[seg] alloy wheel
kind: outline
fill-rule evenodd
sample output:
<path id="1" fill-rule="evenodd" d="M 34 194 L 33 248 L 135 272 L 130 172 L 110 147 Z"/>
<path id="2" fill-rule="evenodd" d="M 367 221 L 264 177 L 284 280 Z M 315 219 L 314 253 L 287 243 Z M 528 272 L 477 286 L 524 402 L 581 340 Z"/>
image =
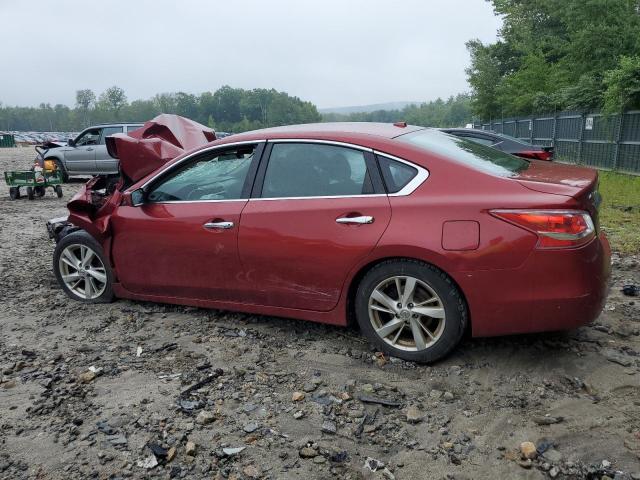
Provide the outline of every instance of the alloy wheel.
<path id="1" fill-rule="evenodd" d="M 59 259 L 58 266 L 62 280 L 70 291 L 75 295 L 83 299 L 90 300 L 99 297 L 104 293 L 108 281 L 105 267 L 102 261 L 96 252 L 86 245 L 78 244 L 71 244 L 64 248 L 60 255 Z"/>
<path id="2" fill-rule="evenodd" d="M 441 299 L 429 285 L 415 277 L 407 276 L 393 276 L 382 281 L 375 287 L 370 296 L 368 305 L 369 319 L 377 335 L 385 342 L 395 348 L 407 351 L 422 351 L 434 345 L 443 333 L 446 320 L 446 313 Z"/>

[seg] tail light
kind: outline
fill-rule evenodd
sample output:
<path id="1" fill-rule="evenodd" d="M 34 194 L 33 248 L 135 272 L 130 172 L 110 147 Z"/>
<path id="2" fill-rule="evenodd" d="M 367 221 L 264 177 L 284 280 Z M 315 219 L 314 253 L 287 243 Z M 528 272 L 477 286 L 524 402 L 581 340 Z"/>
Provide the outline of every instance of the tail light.
<path id="1" fill-rule="evenodd" d="M 526 150 L 524 151 L 517 152 L 514 154 L 523 158 L 539 160 L 551 161 L 553 156 L 553 151 L 539 150 L 541 151 L 535 150 Z"/>
<path id="2" fill-rule="evenodd" d="M 491 215 L 538 234 L 539 239 L 537 248 L 567 248 L 579 246 L 588 243 L 595 235 L 595 228 L 591 217 L 588 212 L 577 210 L 492 210 Z"/>

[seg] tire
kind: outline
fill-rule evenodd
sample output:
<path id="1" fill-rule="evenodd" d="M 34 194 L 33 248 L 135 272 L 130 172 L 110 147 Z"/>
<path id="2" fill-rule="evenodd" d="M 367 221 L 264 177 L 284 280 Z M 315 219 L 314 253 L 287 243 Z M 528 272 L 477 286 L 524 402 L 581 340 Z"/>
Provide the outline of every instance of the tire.
<path id="1" fill-rule="evenodd" d="M 30 186 L 26 188 L 27 196 L 27 197 L 29 200 L 33 200 L 34 198 L 34 191 L 33 187 L 30 187 Z"/>
<path id="2" fill-rule="evenodd" d="M 44 160 L 54 160 L 57 170 L 60 172 L 63 183 L 67 183 L 69 180 L 69 176 L 61 160 L 57 159 L 50 158 Z"/>
<path id="3" fill-rule="evenodd" d="M 431 363 L 447 355 L 460 341 L 466 329 L 468 320 L 468 309 L 462 294 L 450 277 L 436 267 L 419 261 L 406 259 L 385 261 L 375 266 L 363 277 L 356 292 L 355 305 L 356 317 L 361 330 L 368 340 L 386 354 L 406 360 L 422 363 Z M 408 293 L 404 301 L 398 290 Z M 377 333 L 383 328 L 381 334 Z"/>
<path id="4" fill-rule="evenodd" d="M 56 185 L 54 188 L 54 190 L 58 198 L 62 198 L 63 197 L 63 193 L 61 185 Z"/>
<path id="5" fill-rule="evenodd" d="M 44 186 L 35 186 L 34 189 L 35 196 L 39 197 L 43 197 L 45 195 L 46 191 Z"/>
<path id="6" fill-rule="evenodd" d="M 63 237 L 56 246 L 53 257 L 53 269 L 59 284 L 65 292 L 71 299 L 85 303 L 109 303 L 114 299 L 113 288 L 113 273 L 101 247 L 96 240 L 85 231 L 78 230 Z M 81 264 L 83 258 L 89 260 L 83 267 Z M 91 257 L 87 258 L 88 253 L 92 253 Z"/>
<path id="7" fill-rule="evenodd" d="M 9 195 L 11 200 L 15 200 L 20 199 L 21 196 L 19 191 L 19 187 L 10 187 L 9 191 Z"/>

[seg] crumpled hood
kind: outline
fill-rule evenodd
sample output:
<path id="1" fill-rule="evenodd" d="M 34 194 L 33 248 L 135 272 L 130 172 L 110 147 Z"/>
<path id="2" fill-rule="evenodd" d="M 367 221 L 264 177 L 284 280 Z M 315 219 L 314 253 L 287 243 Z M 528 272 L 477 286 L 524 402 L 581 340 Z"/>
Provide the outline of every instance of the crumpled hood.
<path id="1" fill-rule="evenodd" d="M 174 158 L 188 151 L 204 145 L 216 139 L 215 132 L 211 129 L 191 120 L 175 115 L 162 114 L 145 123 L 143 127 L 128 134 L 117 134 L 106 139 L 107 148 L 111 157 L 120 159 L 121 178 L 114 181 L 105 176 L 96 176 L 82 187 L 67 205 L 70 213 L 68 219 L 70 223 L 85 230 L 102 243 L 110 236 L 110 215 L 122 200 L 121 187 L 129 182 L 136 182 Z"/>
<path id="2" fill-rule="evenodd" d="M 216 139 L 214 130 L 189 119 L 177 115 L 167 114 L 161 114 L 144 124 L 141 128 L 127 134 L 117 134 L 106 138 L 107 151 L 114 158 L 119 159 L 121 171 L 132 184 L 136 182 L 174 158 L 185 152 L 204 145 Z"/>

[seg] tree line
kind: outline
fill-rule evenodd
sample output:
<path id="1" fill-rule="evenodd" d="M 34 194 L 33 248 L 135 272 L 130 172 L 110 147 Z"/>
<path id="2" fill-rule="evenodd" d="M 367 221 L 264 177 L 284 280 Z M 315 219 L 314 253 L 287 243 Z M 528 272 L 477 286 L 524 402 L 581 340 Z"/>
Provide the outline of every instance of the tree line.
<path id="1" fill-rule="evenodd" d="M 472 105 L 474 114 L 483 119 L 495 118 L 565 110 L 603 110 L 610 113 L 640 108 L 640 0 L 491 0 L 496 14 L 503 16 L 503 24 L 496 43 L 485 44 L 477 40 L 468 41 L 467 46 L 471 56 L 471 65 L 467 71 L 468 81 L 472 89 Z"/>
<path id="2" fill-rule="evenodd" d="M 73 108 L 60 104 L 55 105 L 41 104 L 37 107 L 13 107 L 0 105 L 0 130 L 35 131 L 78 131 L 90 125 L 122 121 L 139 122 L 148 120 L 161 113 L 173 113 L 193 119 L 217 130 L 237 133 L 266 127 L 291 124 L 334 121 L 388 122 L 403 121 L 418 125 L 444 127 L 465 125 L 471 118 L 471 96 L 464 94 L 418 104 L 409 105 L 400 110 L 379 110 L 374 112 L 345 114 L 327 113 L 320 115 L 315 105 L 272 89 L 259 89 L 247 90 L 225 86 L 214 92 L 207 92 L 197 95 L 182 92 L 158 94 L 147 100 L 136 100 L 129 102 L 123 89 L 114 85 L 97 96 L 91 89 L 76 90 L 76 102 Z"/>
<path id="3" fill-rule="evenodd" d="M 248 90 L 224 86 L 214 92 L 205 92 L 199 95 L 182 92 L 157 94 L 150 99 L 129 101 L 123 89 L 114 85 L 97 96 L 91 89 L 76 90 L 76 103 L 73 108 L 60 104 L 53 106 L 44 103 L 36 107 L 13 107 L 0 105 L 0 130 L 37 131 L 78 131 L 92 124 L 126 121 L 131 122 L 142 122 L 150 119 L 161 113 L 171 113 L 187 117 L 220 131 L 239 132 L 273 126 L 288 124 L 320 122 L 321 118 L 314 104 L 272 89 L 256 89 Z"/>
<path id="4" fill-rule="evenodd" d="M 398 110 L 379 110 L 371 112 L 363 112 L 346 114 L 330 113 L 322 113 L 323 121 L 382 122 L 390 122 L 405 121 L 409 124 L 436 127 L 454 127 L 463 126 L 470 121 L 472 116 L 471 105 L 471 96 L 467 93 L 449 97 L 446 101 L 440 98 L 433 101 L 410 105 Z"/>

